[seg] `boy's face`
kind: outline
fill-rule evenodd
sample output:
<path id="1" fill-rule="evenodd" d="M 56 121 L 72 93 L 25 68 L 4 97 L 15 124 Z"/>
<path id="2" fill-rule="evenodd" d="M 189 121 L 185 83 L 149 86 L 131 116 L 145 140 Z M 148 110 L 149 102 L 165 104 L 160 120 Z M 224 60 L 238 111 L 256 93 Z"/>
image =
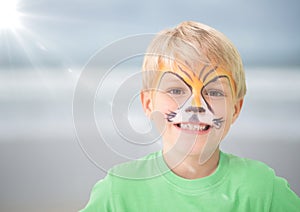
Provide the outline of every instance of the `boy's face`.
<path id="1" fill-rule="evenodd" d="M 162 134 L 163 140 L 163 151 L 166 152 L 172 151 L 183 156 L 190 155 L 199 155 L 200 164 L 206 162 L 217 148 L 220 142 L 227 133 L 231 125 L 237 117 L 240 111 L 242 104 L 242 100 L 236 102 L 235 95 L 235 85 L 230 73 L 220 68 L 203 65 L 197 73 L 190 70 L 184 65 L 174 62 L 171 68 L 161 63 L 159 68 L 160 74 L 153 91 L 142 93 L 142 100 L 145 111 L 148 115 L 157 114 L 152 112 L 158 112 L 163 115 L 153 117 L 154 121 L 157 125 L 159 130 Z"/>

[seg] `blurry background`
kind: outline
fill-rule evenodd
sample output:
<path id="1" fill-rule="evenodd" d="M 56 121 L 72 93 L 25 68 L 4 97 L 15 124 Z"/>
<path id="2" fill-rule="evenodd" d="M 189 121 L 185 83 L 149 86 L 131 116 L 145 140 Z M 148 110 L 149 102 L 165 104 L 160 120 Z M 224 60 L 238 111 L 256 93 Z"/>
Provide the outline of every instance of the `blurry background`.
<path id="1" fill-rule="evenodd" d="M 65 0 L 0 0 L 0 211 L 77 211 L 87 203 L 92 186 L 106 174 L 96 167 L 87 157 L 77 141 L 72 116 L 72 99 L 75 86 L 82 69 L 95 52 L 118 39 L 135 34 L 148 33 L 155 33 L 165 28 L 172 27 L 185 20 L 194 20 L 210 25 L 224 33 L 235 43 L 243 58 L 247 75 L 248 93 L 241 116 L 222 145 L 222 150 L 241 156 L 261 160 L 275 169 L 276 173 L 289 181 L 292 189 L 300 195 L 300 171 L 299 167 L 300 157 L 300 133 L 299 129 L 300 113 L 300 57 L 300 26 L 298 22 L 300 18 L 299 8 L 300 4 L 298 0 L 250 1 L 229 0 L 189 1 L 180 4 L 175 1 L 127 1 Z M 136 103 L 136 114 L 143 114 Z"/>

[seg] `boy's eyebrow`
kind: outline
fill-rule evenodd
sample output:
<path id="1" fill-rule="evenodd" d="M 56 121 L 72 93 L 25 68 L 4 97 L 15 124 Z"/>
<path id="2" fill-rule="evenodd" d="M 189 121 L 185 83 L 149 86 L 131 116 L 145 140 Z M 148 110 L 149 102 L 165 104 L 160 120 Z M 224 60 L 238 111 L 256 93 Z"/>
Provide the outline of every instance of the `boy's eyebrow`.
<path id="1" fill-rule="evenodd" d="M 178 82 L 184 81 L 182 79 L 175 75 L 177 77 L 165 77 L 164 80 L 169 81 L 170 81 L 173 82 L 171 81 Z"/>
<path id="2" fill-rule="evenodd" d="M 230 81 L 228 77 L 226 76 L 218 76 L 216 77 L 210 81 L 205 84 L 205 86 L 209 84 L 215 83 L 216 84 L 221 84 L 226 85 L 224 84 L 228 85 L 229 84 L 230 86 Z"/>

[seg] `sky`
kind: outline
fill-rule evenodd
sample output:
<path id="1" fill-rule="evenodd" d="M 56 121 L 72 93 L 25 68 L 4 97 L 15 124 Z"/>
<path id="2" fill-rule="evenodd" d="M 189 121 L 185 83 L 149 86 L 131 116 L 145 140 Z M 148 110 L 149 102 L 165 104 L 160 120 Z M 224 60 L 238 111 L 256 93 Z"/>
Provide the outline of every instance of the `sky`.
<path id="1" fill-rule="evenodd" d="M 95 53 L 109 44 L 128 36 L 147 33 L 157 33 L 163 29 L 173 27 L 183 21 L 192 20 L 204 23 L 218 29 L 230 38 L 240 51 L 245 65 L 254 66 L 299 66 L 300 44 L 300 26 L 298 22 L 300 18 L 299 8 L 300 4 L 299 0 L 254 0 L 250 1 L 232 0 L 225 1 L 219 0 L 178 2 L 169 0 L 138 1 L 138 0 L 127 1 L 79 0 L 17 0 L 17 10 L 19 15 L 20 27 L 13 29 L 0 29 L 0 71 L 5 71 L 9 69 L 29 68 L 66 67 L 82 67 Z M 13 0 L 0 0 L 0 8 L 6 2 Z"/>

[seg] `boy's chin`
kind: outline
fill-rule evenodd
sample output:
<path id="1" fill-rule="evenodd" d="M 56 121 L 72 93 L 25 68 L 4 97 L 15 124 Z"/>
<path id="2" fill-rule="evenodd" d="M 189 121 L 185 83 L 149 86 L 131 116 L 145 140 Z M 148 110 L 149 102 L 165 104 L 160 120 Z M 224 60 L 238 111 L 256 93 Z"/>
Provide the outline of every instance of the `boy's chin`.
<path id="1" fill-rule="evenodd" d="M 221 137 L 221 135 L 211 137 L 207 135 L 198 135 L 186 133 L 180 133 L 177 138 L 169 139 L 164 139 L 165 144 L 164 145 L 164 152 L 168 151 L 175 156 L 176 155 L 183 158 L 190 157 L 196 157 L 200 158 L 200 157 L 204 150 L 206 155 L 210 155 L 218 149 Z M 173 140 L 173 142 L 167 142 L 171 140 Z"/>
<path id="2" fill-rule="evenodd" d="M 190 135 L 188 136 L 183 136 L 187 138 L 183 139 L 179 139 L 175 142 L 173 146 L 167 145 L 168 147 L 166 150 L 174 153 L 171 153 L 177 155 L 181 157 L 194 156 L 200 156 L 201 153 L 204 147 L 206 142 L 203 139 L 199 141 L 199 137 L 195 142 L 195 137 L 192 137 L 192 139 Z"/>

